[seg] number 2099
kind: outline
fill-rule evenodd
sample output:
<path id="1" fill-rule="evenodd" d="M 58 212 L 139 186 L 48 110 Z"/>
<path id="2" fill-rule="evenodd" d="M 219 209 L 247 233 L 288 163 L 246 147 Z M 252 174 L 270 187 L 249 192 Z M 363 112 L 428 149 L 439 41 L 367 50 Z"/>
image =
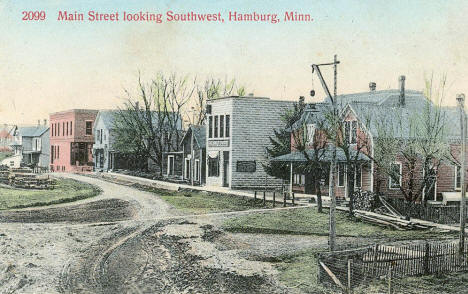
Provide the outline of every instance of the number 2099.
<path id="1" fill-rule="evenodd" d="M 45 11 L 22 11 L 22 16 L 23 14 L 22 20 L 25 21 L 33 21 L 44 20 L 46 19 L 46 15 Z"/>

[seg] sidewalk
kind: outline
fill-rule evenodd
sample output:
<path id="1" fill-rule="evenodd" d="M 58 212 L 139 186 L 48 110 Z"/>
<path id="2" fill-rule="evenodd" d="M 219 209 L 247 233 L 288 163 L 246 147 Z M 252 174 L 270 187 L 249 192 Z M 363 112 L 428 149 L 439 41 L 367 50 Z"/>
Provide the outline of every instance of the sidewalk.
<path id="1" fill-rule="evenodd" d="M 140 184 L 140 185 L 172 191 L 188 190 L 208 192 L 252 198 L 256 197 L 254 191 L 248 191 L 232 190 L 226 187 L 208 186 L 195 186 L 184 184 L 180 184 L 150 179 L 110 172 L 94 173 L 103 178 L 104 178 Z M 303 197 L 295 197 L 295 205 L 306 205 L 306 199 Z M 283 203 L 284 199 L 282 193 L 276 193 L 275 202 L 278 203 Z M 273 196 L 271 192 L 267 192 L 265 196 L 265 201 L 273 201 Z M 263 191 L 258 191 L 256 196 L 258 200 L 263 200 Z M 287 199 L 286 204 L 292 204 L 292 199 Z"/>

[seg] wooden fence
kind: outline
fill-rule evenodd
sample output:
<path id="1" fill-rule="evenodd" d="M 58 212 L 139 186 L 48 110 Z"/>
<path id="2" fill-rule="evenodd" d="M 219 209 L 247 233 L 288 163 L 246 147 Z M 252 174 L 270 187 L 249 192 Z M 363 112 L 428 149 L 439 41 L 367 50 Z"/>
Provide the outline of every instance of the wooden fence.
<path id="1" fill-rule="evenodd" d="M 387 201 L 390 205 L 403 215 L 434 222 L 444 224 L 452 224 L 459 223 L 460 217 L 460 206 L 458 205 L 425 205 L 418 203 L 413 203 L 411 204 L 401 199 L 389 198 Z M 468 209 L 465 214 L 466 218 L 468 215 Z"/>
<path id="2" fill-rule="evenodd" d="M 459 254 L 459 245 L 458 241 L 424 241 L 411 244 L 389 245 L 377 245 L 358 249 L 321 253 L 317 254 L 318 264 L 319 268 L 318 275 L 318 280 L 323 284 L 336 286 L 339 285 L 347 285 L 351 288 L 361 285 L 371 280 L 387 276 L 390 268 L 394 278 L 400 278 L 408 276 L 414 276 L 425 275 L 444 272 L 444 273 L 468 270 L 468 247 L 465 243 L 463 254 Z"/>

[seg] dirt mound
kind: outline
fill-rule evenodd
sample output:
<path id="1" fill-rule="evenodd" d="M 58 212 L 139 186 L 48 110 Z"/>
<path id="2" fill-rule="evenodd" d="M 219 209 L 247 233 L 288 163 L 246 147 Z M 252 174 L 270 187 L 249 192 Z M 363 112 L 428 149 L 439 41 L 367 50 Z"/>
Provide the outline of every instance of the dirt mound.
<path id="1" fill-rule="evenodd" d="M 26 210 L 6 211 L 0 212 L 0 222 L 42 223 L 65 222 L 90 223 L 122 220 L 131 218 L 136 214 L 136 209 L 132 203 L 118 199 L 109 199 L 107 200 L 101 200 L 78 205 L 39 209 Z"/>

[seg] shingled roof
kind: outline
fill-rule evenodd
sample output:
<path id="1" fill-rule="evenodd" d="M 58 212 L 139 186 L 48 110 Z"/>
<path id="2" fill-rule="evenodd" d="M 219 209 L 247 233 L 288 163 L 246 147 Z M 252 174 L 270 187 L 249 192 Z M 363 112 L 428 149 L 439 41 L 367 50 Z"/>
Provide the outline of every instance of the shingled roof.
<path id="1" fill-rule="evenodd" d="M 18 134 L 23 137 L 38 137 L 45 133 L 49 128 L 48 126 L 38 125 L 39 126 L 27 127 L 19 127 L 17 130 L 17 134 Z"/>

